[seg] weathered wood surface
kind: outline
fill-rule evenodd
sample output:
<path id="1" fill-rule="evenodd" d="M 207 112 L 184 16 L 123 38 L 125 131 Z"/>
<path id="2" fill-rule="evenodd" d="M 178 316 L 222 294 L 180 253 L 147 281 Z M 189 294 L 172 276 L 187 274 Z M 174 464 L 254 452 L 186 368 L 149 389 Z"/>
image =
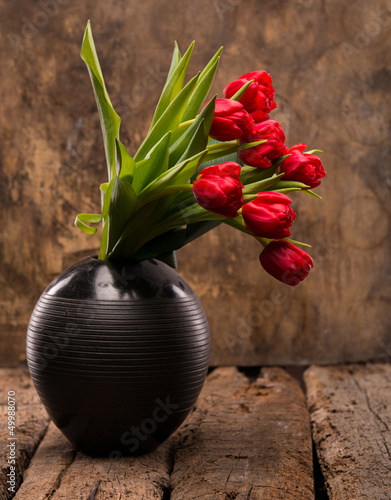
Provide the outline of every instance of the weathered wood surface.
<path id="1" fill-rule="evenodd" d="M 179 431 L 180 442 L 176 452 L 172 480 L 171 500 L 192 499 L 212 500 L 216 499 L 259 500 L 305 500 L 314 498 L 312 467 L 312 449 L 309 420 L 304 395 L 298 383 L 281 368 L 265 368 L 253 382 L 234 368 L 218 368 L 209 376 L 194 413 Z"/>
<path id="2" fill-rule="evenodd" d="M 121 127 L 122 140 L 133 153 L 146 131 L 170 62 L 173 39 L 177 39 L 182 50 L 195 38 L 197 42 L 190 68 L 193 75 L 222 43 L 225 47 L 214 90 L 220 94 L 227 82 L 250 70 L 265 69 L 272 73 L 278 107 L 273 116 L 285 129 L 288 147 L 301 141 L 325 151 L 323 157 L 328 176 L 318 191 L 324 199 L 320 202 L 309 197 L 293 196 L 297 215 L 292 236 L 311 243 L 316 267 L 298 289 L 287 288 L 264 273 L 258 263 L 259 244 L 229 228 L 218 228 L 179 253 L 180 271 L 190 281 L 206 307 L 212 328 L 213 364 L 254 365 L 332 363 L 391 357 L 391 317 L 388 312 L 391 295 L 390 272 L 389 162 L 390 152 L 389 129 L 391 107 L 389 88 L 391 70 L 389 52 L 391 30 L 389 1 L 373 5 L 365 0 L 341 0 L 274 2 L 231 0 L 172 0 L 168 3 L 151 0 L 119 2 L 112 0 L 59 1 L 49 2 L 55 10 L 48 16 L 38 2 L 0 0 L 1 11 L 0 70 L 1 91 L 0 137 L 0 364 L 14 364 L 24 357 L 25 330 L 30 313 L 41 291 L 63 268 L 86 254 L 96 254 L 98 236 L 88 237 L 72 226 L 76 213 L 100 210 L 98 185 L 105 180 L 106 170 L 95 102 L 85 66 L 78 55 L 86 19 L 91 18 L 97 48 L 111 98 L 123 120 Z"/>
<path id="3" fill-rule="evenodd" d="M 7 500 L 13 496 L 12 492 L 7 489 L 13 485 L 6 483 L 12 478 L 8 476 L 12 463 L 8 465 L 8 458 L 13 459 L 9 445 L 16 438 L 15 462 L 16 472 L 15 470 L 16 489 L 20 484 L 24 471 L 27 467 L 37 447 L 44 436 L 49 423 L 49 418 L 37 395 L 27 370 L 17 369 L 0 369 L 0 500 Z M 14 432 L 14 436 L 10 436 L 7 419 L 8 415 L 8 391 L 15 391 L 16 409 L 16 428 Z"/>
<path id="4" fill-rule="evenodd" d="M 15 496 L 15 500 L 22 500 L 26 499 L 35 500 L 45 500 L 55 492 L 60 484 L 63 476 L 66 470 L 74 460 L 76 453 L 69 442 L 53 423 L 50 423 L 46 434 L 39 446 L 30 463 L 28 468 L 23 475 L 23 481 Z"/>
<path id="5" fill-rule="evenodd" d="M 184 425 L 165 443 L 151 454 L 138 458 L 127 457 L 116 460 L 93 458 L 74 452 L 65 437 L 51 424 L 44 438 L 36 436 L 35 446 L 42 439 L 23 477 L 23 482 L 14 499 L 19 500 L 63 500 L 82 498 L 99 500 L 127 498 L 133 500 L 166 499 L 179 500 L 227 498 L 262 500 L 313 499 L 312 457 L 309 418 L 303 394 L 297 382 L 281 368 L 263 369 L 258 378 L 250 380 L 235 368 L 218 368 L 208 377 L 197 406 Z M 47 416 L 36 414 L 43 426 L 47 426 Z M 20 421 L 17 430 L 18 435 L 24 433 L 24 422 Z M 23 469 L 28 465 L 27 460 L 18 472 L 21 482 Z M 31 399 L 34 389 L 30 386 L 28 390 Z M 11 498 L 3 495 L 0 500 Z"/>
<path id="6" fill-rule="evenodd" d="M 48 432 L 39 447 L 26 473 L 21 487 L 15 496 L 15 500 L 44 500 L 48 498 L 52 500 L 66 500 L 79 498 L 99 500 L 120 499 L 141 499 L 146 500 L 163 499 L 165 491 L 169 486 L 172 457 L 171 442 L 164 443 L 158 450 L 144 457 L 134 458 L 128 457 L 117 460 L 112 460 L 104 458 L 94 458 L 73 451 L 68 441 L 52 423 Z"/>
<path id="7" fill-rule="evenodd" d="M 319 460 L 330 499 L 335 500 L 391 500 L 391 367 L 387 365 L 352 365 L 344 367 L 313 367 L 307 370 L 305 374 L 309 410 L 311 415 L 313 436 Z"/>

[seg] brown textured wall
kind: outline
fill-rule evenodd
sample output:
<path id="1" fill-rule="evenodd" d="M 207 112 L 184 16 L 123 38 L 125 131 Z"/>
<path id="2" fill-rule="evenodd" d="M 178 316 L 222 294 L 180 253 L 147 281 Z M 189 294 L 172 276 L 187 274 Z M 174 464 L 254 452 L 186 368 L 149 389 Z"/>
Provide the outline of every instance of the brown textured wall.
<path id="1" fill-rule="evenodd" d="M 177 39 L 182 50 L 195 38 L 196 48 L 189 68 L 193 75 L 222 44 L 225 48 L 213 90 L 219 93 L 227 82 L 250 70 L 265 69 L 272 73 L 278 107 L 272 117 L 280 121 L 286 131 L 288 147 L 301 141 L 324 150 L 323 161 L 329 175 L 317 192 L 324 197 L 321 202 L 301 194 L 292 197 L 298 216 L 294 228 L 294 237 L 311 243 L 316 267 L 303 285 L 293 289 L 285 287 L 262 271 L 258 262 L 259 247 L 254 240 L 223 226 L 179 252 L 180 270 L 198 292 L 209 316 L 213 337 L 213 364 L 300 364 L 374 359 L 391 360 L 391 316 L 388 309 L 391 298 L 390 225 L 390 83 L 391 1 L 290 0 L 247 0 L 182 1 L 55 0 L 38 2 L 0 0 L 1 16 L 0 60 L 1 126 L 0 143 L 0 364 L 11 364 L 24 359 L 24 335 L 29 316 L 39 294 L 56 274 L 83 255 L 96 253 L 98 238 L 85 235 L 72 226 L 76 212 L 99 210 L 98 184 L 105 180 L 106 170 L 95 102 L 86 69 L 78 54 L 87 18 L 91 18 L 95 40 L 110 95 L 122 119 L 122 140 L 133 152 L 146 131 L 170 61 L 173 39 Z"/>

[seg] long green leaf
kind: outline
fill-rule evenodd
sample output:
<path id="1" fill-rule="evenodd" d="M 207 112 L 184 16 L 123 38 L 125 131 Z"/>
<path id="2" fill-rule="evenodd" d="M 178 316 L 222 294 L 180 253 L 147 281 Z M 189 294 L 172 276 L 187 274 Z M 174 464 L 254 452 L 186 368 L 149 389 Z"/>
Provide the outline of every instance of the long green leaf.
<path id="1" fill-rule="evenodd" d="M 187 174 L 186 175 L 190 177 L 192 172 L 196 169 L 200 161 L 202 161 L 202 157 L 206 154 L 206 151 L 202 151 L 191 158 L 185 160 L 162 174 L 147 186 L 144 189 L 139 196 L 139 202 L 143 201 L 148 196 L 155 197 L 156 194 L 164 190 L 164 188 L 174 181 L 174 180 L 180 173 L 186 169 Z"/>
<path id="2" fill-rule="evenodd" d="M 230 99 L 237 101 L 241 100 L 240 99 L 244 94 L 248 88 L 254 80 L 251 80 L 247 82 L 240 88 L 238 90 Z"/>
<path id="3" fill-rule="evenodd" d="M 220 57 L 223 47 L 221 47 L 211 59 L 202 72 L 201 72 L 199 80 L 195 89 L 188 103 L 182 119 L 182 121 L 186 121 L 192 119 L 197 115 L 211 88 L 218 65 Z"/>
<path id="4" fill-rule="evenodd" d="M 215 97 L 204 108 L 199 115 L 188 129 L 184 131 L 184 132 L 170 148 L 170 154 L 169 163 L 170 167 L 176 164 L 180 158 L 185 159 L 182 156 L 189 146 L 189 144 L 199 128 L 199 124 L 203 121 L 204 134 L 205 138 L 202 142 L 202 146 L 198 151 L 205 149 L 207 144 L 208 136 L 214 115 L 215 103 Z M 193 155 L 188 155 L 185 157 L 189 157 Z"/>
<path id="5" fill-rule="evenodd" d="M 88 234 L 93 234 L 97 232 L 97 227 L 92 227 L 86 224 L 87 223 L 97 223 L 101 222 L 102 218 L 102 214 L 91 214 L 83 213 L 77 215 L 74 224 L 80 229 L 84 232 Z"/>
<path id="6" fill-rule="evenodd" d="M 295 181 L 287 181 L 281 180 L 276 183 L 273 187 L 275 190 L 280 189 L 294 188 L 301 189 L 307 189 L 310 187 L 309 186 L 303 183 Z"/>
<path id="7" fill-rule="evenodd" d="M 181 121 L 185 107 L 186 107 L 188 100 L 196 85 L 199 75 L 197 75 L 190 81 L 186 85 L 165 110 L 145 139 L 141 145 L 134 158 L 136 162 L 145 158 L 148 153 L 161 138 L 169 131 L 174 132 L 177 128 Z"/>
<path id="8" fill-rule="evenodd" d="M 244 190 L 244 194 L 251 194 L 260 192 L 275 185 L 284 174 L 278 174 L 280 175 L 275 175 L 269 178 L 261 180 L 251 184 L 247 184 Z"/>
<path id="9" fill-rule="evenodd" d="M 216 164 L 215 160 L 219 159 L 228 155 L 234 154 L 241 150 L 248 149 L 257 145 L 263 144 L 268 141 L 265 140 L 257 141 L 238 145 L 236 142 L 234 144 L 230 143 L 225 143 L 227 144 L 222 143 L 218 144 L 218 148 L 209 149 L 208 154 L 206 158 L 210 164 Z M 241 161 L 237 163 L 243 164 Z"/>
<path id="10" fill-rule="evenodd" d="M 88 21 L 83 40 L 81 53 L 81 57 L 86 64 L 90 77 L 95 96 L 100 118 L 104 144 L 109 181 L 113 178 L 115 174 L 116 154 L 115 147 L 115 140 L 119 135 L 120 118 L 115 111 L 113 107 L 106 89 L 93 38 L 90 23 L 90 21 Z"/>
<path id="11" fill-rule="evenodd" d="M 134 173 L 133 186 L 137 194 L 143 190 L 142 189 L 163 173 L 168 170 L 169 154 L 169 145 L 171 134 L 169 130 L 155 146 L 150 152 L 149 157 L 136 164 Z"/>
<path id="12" fill-rule="evenodd" d="M 128 152 L 125 146 L 116 138 L 117 153 L 117 157 L 119 165 L 117 174 L 121 180 L 128 182 L 130 184 L 132 184 L 134 173 L 135 166 L 135 162 Z"/>
<path id="13" fill-rule="evenodd" d="M 174 45 L 174 49 L 171 63 L 167 78 L 166 85 L 170 79 L 174 71 L 178 65 L 181 60 L 181 55 L 179 49 L 178 44 L 175 40 Z"/>
<path id="14" fill-rule="evenodd" d="M 152 120 L 150 130 L 152 130 L 154 126 L 158 121 L 174 98 L 178 95 L 182 88 L 192 51 L 195 43 L 193 41 L 178 64 L 173 69 L 173 64 L 175 64 L 174 59 L 178 57 L 179 49 L 178 51 L 177 45 L 174 49 L 173 61 L 172 66 L 172 70 L 164 87 Z"/>
<path id="15" fill-rule="evenodd" d="M 117 175 L 113 180 L 114 181 L 113 186 L 108 217 L 108 254 L 120 237 L 122 232 L 128 221 L 133 214 L 135 210 L 137 202 L 137 196 L 132 186 L 118 177 Z"/>

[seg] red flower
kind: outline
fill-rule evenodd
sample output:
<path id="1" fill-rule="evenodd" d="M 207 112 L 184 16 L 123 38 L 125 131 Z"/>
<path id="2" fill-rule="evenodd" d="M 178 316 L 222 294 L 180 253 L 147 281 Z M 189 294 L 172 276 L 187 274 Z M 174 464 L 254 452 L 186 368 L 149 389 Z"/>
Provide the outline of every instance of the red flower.
<path id="1" fill-rule="evenodd" d="M 275 90 L 272 85 L 271 75 L 264 71 L 254 71 L 242 75 L 239 79 L 232 82 L 225 87 L 224 94 L 227 98 L 231 98 L 244 84 L 251 80 L 255 80 L 253 81 L 238 102 L 242 103 L 246 111 L 251 115 L 255 122 L 260 122 L 269 118 L 268 113 L 277 107 L 276 103 L 274 101 L 274 96 Z"/>
<path id="2" fill-rule="evenodd" d="M 241 169 L 240 165 L 234 162 L 226 162 L 219 165 L 207 167 L 200 172 L 193 184 L 193 193 L 199 205 L 211 212 L 229 218 L 233 218 L 238 216 L 237 210 L 243 206 L 243 186 L 240 181 L 240 173 Z"/>
<path id="3" fill-rule="evenodd" d="M 290 206 L 291 202 L 290 198 L 282 193 L 269 192 L 259 193 L 254 200 L 244 205 L 242 209 L 242 215 L 247 229 L 252 232 L 255 236 L 274 239 L 287 238 L 290 234 L 289 227 L 293 224 L 296 214 Z"/>
<path id="4" fill-rule="evenodd" d="M 306 153 L 303 152 L 307 146 L 306 144 L 297 144 L 288 150 L 288 154 L 292 154 L 281 163 L 279 169 L 279 173 L 285 173 L 283 180 L 289 180 L 301 182 L 313 188 L 317 186 L 322 182 L 318 179 L 325 177 L 326 173 L 318 156 Z"/>
<path id="5" fill-rule="evenodd" d="M 265 248 L 260 255 L 260 261 L 263 268 L 274 277 L 282 282 L 291 286 L 295 286 L 307 277 L 310 270 L 313 266 L 313 260 L 306 252 L 289 242 L 285 241 L 272 241 Z"/>
<path id="6" fill-rule="evenodd" d="M 287 152 L 287 148 L 285 144 L 285 135 L 279 123 L 274 120 L 267 120 L 254 125 L 252 131 L 244 135 L 240 139 L 240 143 L 247 143 L 267 139 L 266 143 L 250 148 L 238 152 L 238 156 L 245 164 L 256 167 L 263 168 L 267 168 L 271 166 L 271 160 L 275 159 L 286 154 Z"/>
<path id="7" fill-rule="evenodd" d="M 250 131 L 254 122 L 241 103 L 228 99 L 216 99 L 214 116 L 209 134 L 214 139 L 218 141 L 227 141 L 239 139 L 245 133 Z"/>

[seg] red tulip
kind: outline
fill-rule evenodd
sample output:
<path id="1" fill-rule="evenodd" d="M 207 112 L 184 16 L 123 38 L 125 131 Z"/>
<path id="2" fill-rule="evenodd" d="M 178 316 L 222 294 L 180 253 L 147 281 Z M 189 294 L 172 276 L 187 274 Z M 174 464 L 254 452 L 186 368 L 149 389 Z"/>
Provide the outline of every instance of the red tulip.
<path id="1" fill-rule="evenodd" d="M 259 194 L 254 200 L 244 205 L 242 209 L 242 215 L 247 229 L 252 232 L 255 236 L 274 239 L 287 238 L 290 234 L 290 228 L 296 216 L 294 210 L 290 207 L 291 201 L 289 197 L 281 193 L 271 192 L 264 192 Z"/>
<path id="2" fill-rule="evenodd" d="M 239 79 L 232 82 L 225 87 L 224 94 L 227 98 L 231 98 L 240 88 L 250 80 L 254 80 L 247 89 L 239 101 L 243 105 L 245 109 L 252 117 L 256 123 L 263 121 L 269 118 L 268 113 L 277 107 L 274 98 L 275 89 L 273 89 L 271 75 L 264 71 L 254 71 L 242 75 Z"/>
<path id="3" fill-rule="evenodd" d="M 247 143 L 267 139 L 266 143 L 246 149 L 238 152 L 238 156 L 245 164 L 256 167 L 263 168 L 267 168 L 271 166 L 271 161 L 287 153 L 287 148 L 285 144 L 285 135 L 282 128 L 276 120 L 267 120 L 254 125 L 252 131 L 244 135 L 240 139 L 240 143 Z"/>
<path id="4" fill-rule="evenodd" d="M 254 122 L 241 103 L 228 99 L 216 99 L 214 116 L 209 134 L 214 139 L 218 141 L 227 141 L 239 139 L 245 133 L 250 131 Z"/>
<path id="5" fill-rule="evenodd" d="M 323 178 L 326 174 L 319 157 L 308 153 L 304 153 L 304 151 L 307 146 L 306 144 L 298 144 L 289 149 L 287 153 L 292 155 L 282 162 L 279 168 L 279 173 L 285 173 L 283 180 L 289 180 L 301 182 L 312 188 L 318 186 L 321 182 L 319 179 Z"/>
<path id="6" fill-rule="evenodd" d="M 219 165 L 207 167 L 200 172 L 193 184 L 193 193 L 198 204 L 209 211 L 228 218 L 233 218 L 238 216 L 238 210 L 243 206 L 243 186 L 240 181 L 240 173 L 241 169 L 240 165 L 234 162 L 226 162 Z"/>
<path id="7" fill-rule="evenodd" d="M 270 242 L 264 249 L 260 255 L 260 261 L 263 268 L 272 276 L 282 282 L 291 286 L 295 286 L 307 277 L 310 270 L 313 266 L 313 260 L 306 252 L 289 242 L 281 240 Z"/>

